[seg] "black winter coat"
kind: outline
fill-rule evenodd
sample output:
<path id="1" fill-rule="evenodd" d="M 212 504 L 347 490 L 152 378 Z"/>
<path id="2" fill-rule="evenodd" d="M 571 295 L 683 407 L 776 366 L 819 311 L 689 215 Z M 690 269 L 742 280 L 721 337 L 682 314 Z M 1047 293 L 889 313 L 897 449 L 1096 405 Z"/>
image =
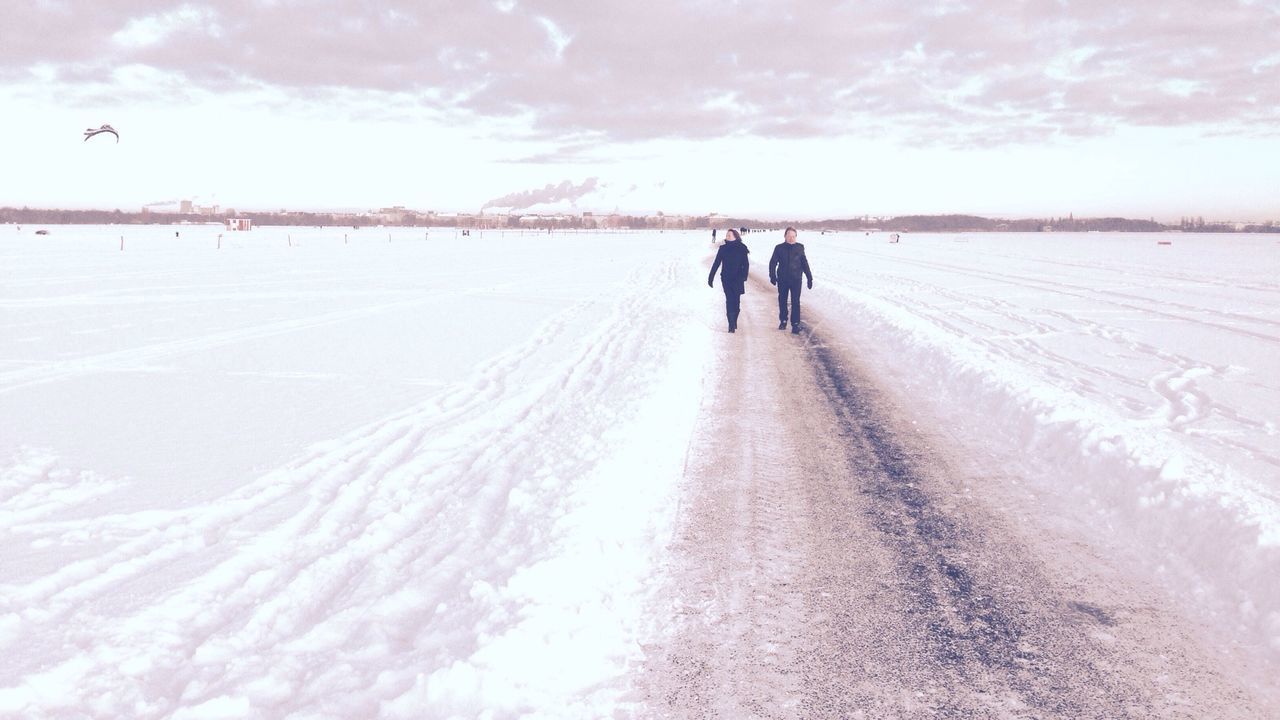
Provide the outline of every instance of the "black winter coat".
<path id="1" fill-rule="evenodd" d="M 789 244 L 784 242 L 777 245 L 774 250 L 770 261 L 769 272 L 771 282 L 798 283 L 803 275 L 811 285 L 813 279 L 803 244 L 797 243 Z"/>
<path id="2" fill-rule="evenodd" d="M 740 240 L 725 243 L 719 248 L 708 277 L 709 284 L 713 281 L 717 269 L 721 269 L 721 275 L 722 285 L 727 289 L 736 288 L 739 294 L 743 293 L 749 269 L 749 248 Z"/>

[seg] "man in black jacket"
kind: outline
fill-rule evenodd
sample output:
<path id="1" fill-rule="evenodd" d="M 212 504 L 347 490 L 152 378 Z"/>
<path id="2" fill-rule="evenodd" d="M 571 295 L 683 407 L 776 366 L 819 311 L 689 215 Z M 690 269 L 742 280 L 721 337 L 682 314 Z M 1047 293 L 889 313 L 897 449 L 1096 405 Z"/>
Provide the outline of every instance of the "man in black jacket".
<path id="1" fill-rule="evenodd" d="M 788 227 L 784 233 L 785 242 L 777 245 L 774 250 L 769 265 L 770 282 L 778 288 L 779 315 L 780 321 L 778 328 L 783 330 L 787 325 L 788 297 L 790 295 L 790 320 L 793 334 L 799 334 L 801 283 L 802 276 L 807 279 L 807 288 L 812 289 L 814 283 L 803 245 L 796 242 L 797 231 L 792 227 Z"/>
<path id="2" fill-rule="evenodd" d="M 708 278 L 708 285 L 714 287 L 713 281 L 717 269 L 721 269 L 721 280 L 726 299 L 726 314 L 728 322 L 728 332 L 735 333 L 740 309 L 740 298 L 743 293 L 749 270 L 749 250 L 741 240 L 737 231 L 731 228 L 726 230 L 725 241 L 717 253 Z"/>

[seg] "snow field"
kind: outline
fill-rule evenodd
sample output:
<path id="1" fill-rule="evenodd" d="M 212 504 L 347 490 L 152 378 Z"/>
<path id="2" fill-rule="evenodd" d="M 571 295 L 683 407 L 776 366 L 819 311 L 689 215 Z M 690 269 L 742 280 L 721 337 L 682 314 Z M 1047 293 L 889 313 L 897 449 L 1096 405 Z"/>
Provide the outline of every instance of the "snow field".
<path id="1" fill-rule="evenodd" d="M 678 484 L 722 321 L 722 293 L 705 288 L 707 233 L 456 235 L 453 230 L 264 228 L 237 235 L 212 227 L 54 227 L 48 237 L 0 228 L 0 717 L 601 717 L 633 712 L 628 677 L 658 629 L 643 614 L 679 499 Z M 998 463 L 973 484 L 1028 479 L 1057 510 L 1142 559 L 1148 571 L 1233 637 L 1280 658 L 1280 448 L 1274 411 L 1280 401 L 1280 249 L 1271 238 L 1177 236 L 1164 248 L 1150 235 L 907 235 L 891 246 L 883 235 L 803 233 L 817 277 L 805 303 L 823 336 L 850 343 L 906 390 L 923 422 L 940 422 Z M 747 236 L 762 276 L 772 236 Z M 742 332 L 775 332 L 769 320 L 745 317 Z"/>
<path id="2" fill-rule="evenodd" d="M 44 326 L 14 312 L 5 322 L 29 324 L 44 344 L 3 348 L 8 371 L 0 377 L 0 414 L 17 421 L 28 408 L 9 405 L 16 396 L 60 403 L 65 385 L 87 377 L 106 384 L 141 376 L 213 375 L 214 389 L 233 394 L 263 390 L 276 399 L 305 386 L 286 406 L 303 422 L 291 437 L 311 437 L 292 458 L 271 466 L 287 441 L 236 449 L 202 441 L 221 415 L 172 428 L 171 444 L 218 468 L 251 468 L 242 474 L 165 475 L 140 464 L 132 474 L 86 468 L 120 461 L 91 440 L 48 447 L 38 443 L 43 425 L 24 422 L 4 442 L 11 459 L 0 478 L 0 548 L 8 571 L 0 584 L 0 716 L 257 717 L 598 717 L 624 704 L 625 675 L 650 629 L 640 617 L 656 555 L 665 543 L 711 344 L 701 317 L 703 238 L 670 236 L 489 239 L 468 262 L 486 261 L 489 270 L 430 277 L 442 254 L 428 241 L 380 259 L 354 258 L 332 240 L 295 243 L 313 274 L 331 272 L 343 282 L 320 290 L 312 273 L 271 281 L 298 259 L 245 244 L 240 249 L 273 295 L 294 299 L 289 315 L 228 292 L 253 322 L 236 331 L 199 318 L 209 287 L 167 309 L 187 318 L 177 339 L 147 325 L 146 315 L 167 307 L 144 287 L 191 258 L 191 247 L 152 247 L 157 254 L 132 276 L 78 269 L 89 285 L 124 283 L 101 304 L 127 304 L 133 331 L 77 357 L 52 313 Z M 326 359 L 315 348 L 334 348 L 382 323 L 431 335 L 429 344 L 388 332 L 384 354 L 414 353 L 435 375 L 378 367 L 395 392 L 369 400 L 342 382 L 377 362 L 369 359 L 335 379 L 308 370 Z M 40 311 L 86 295 L 53 271 L 46 281 L 7 286 L 4 308 Z M 113 406 L 111 414 L 143 416 L 185 404 L 173 385 L 137 383 L 131 405 Z M 436 323 L 405 325 L 399 304 L 426 311 L 453 299 L 469 332 L 443 334 Z M 331 434 L 330 403 L 312 400 L 328 393 L 353 403 L 345 432 Z M 330 342 L 262 345 L 320 330 Z M 217 373 L 207 366 L 208 347 L 233 355 Z M 135 438 L 131 455 L 144 458 L 158 446 Z M 492 303 L 456 304 L 459 294 Z M 214 489 L 200 486 L 203 478 L 221 478 Z M 62 259 L 93 265 L 77 252 Z"/>
<path id="3" fill-rule="evenodd" d="M 1008 466 L 991 468 L 991 478 L 1028 476 L 1066 512 L 1086 516 L 1100 533 L 1129 545 L 1181 600 L 1215 617 L 1215 624 L 1274 658 L 1280 658 L 1280 446 L 1274 409 L 1280 405 L 1280 247 L 1266 237 L 1176 237 L 1173 247 L 1158 247 L 1151 235 L 1027 236 L 989 235 L 912 235 L 891 246 L 880 234 L 805 237 L 820 275 L 812 302 L 835 331 L 862 347 L 899 378 L 924 411 L 954 425 L 956 434 L 992 449 Z"/>

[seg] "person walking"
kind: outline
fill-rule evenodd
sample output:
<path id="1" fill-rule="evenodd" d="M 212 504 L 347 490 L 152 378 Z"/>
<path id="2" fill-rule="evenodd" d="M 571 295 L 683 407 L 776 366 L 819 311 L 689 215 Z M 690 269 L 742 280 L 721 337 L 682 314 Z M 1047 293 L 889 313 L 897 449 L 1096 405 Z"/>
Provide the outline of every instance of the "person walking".
<path id="1" fill-rule="evenodd" d="M 807 281 L 808 290 L 813 288 L 812 275 L 803 244 L 796 242 L 797 232 L 794 227 L 788 227 L 784 233 L 784 242 L 775 246 L 769 265 L 770 282 L 777 287 L 779 310 L 779 329 L 785 329 L 788 321 L 788 299 L 790 303 L 790 321 L 792 334 L 799 334 L 801 305 L 800 304 L 802 275 Z"/>
<path id="2" fill-rule="evenodd" d="M 729 333 L 735 333 L 740 309 L 740 299 L 744 291 L 749 268 L 749 249 L 741 240 L 738 232 L 733 229 L 727 229 L 724 237 L 725 241 L 718 250 L 708 277 L 708 287 L 714 287 L 714 279 L 717 269 L 721 269 L 721 280 L 726 302 L 726 312 Z"/>

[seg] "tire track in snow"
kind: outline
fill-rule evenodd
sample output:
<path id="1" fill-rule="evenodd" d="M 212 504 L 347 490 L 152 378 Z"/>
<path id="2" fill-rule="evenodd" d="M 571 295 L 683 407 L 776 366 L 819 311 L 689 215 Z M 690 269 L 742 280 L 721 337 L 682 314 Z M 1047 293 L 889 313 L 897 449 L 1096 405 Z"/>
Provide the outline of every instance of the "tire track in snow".
<path id="1" fill-rule="evenodd" d="M 1049 361 L 1041 364 L 1047 376 L 1064 387 L 1083 387 L 1088 394 L 1097 395 L 1097 389 L 1086 378 L 1090 376 L 1128 388 L 1149 390 L 1159 399 L 1157 407 L 1135 407 L 1132 399 L 1128 404 L 1133 410 L 1166 420 L 1169 428 L 1182 432 L 1188 424 L 1205 419 L 1212 411 L 1243 425 L 1258 427 L 1261 422 L 1217 404 L 1209 394 L 1195 385 L 1195 378 L 1206 376 L 1220 377 L 1228 371 L 1226 366 L 1208 366 L 1204 362 L 1139 341 L 1125 330 L 1049 308 L 1041 311 L 1073 328 L 1164 364 L 1172 365 L 1174 369 L 1157 373 L 1144 383 L 1100 365 L 1075 359 L 1049 349 L 1032 338 L 1026 338 L 977 319 L 974 309 L 995 313 L 1012 323 L 1030 326 L 1036 335 L 1047 336 L 1070 331 L 1037 320 L 1009 303 L 992 298 L 969 296 L 932 284 L 916 283 L 927 287 L 931 293 L 954 300 L 960 308 L 954 310 L 942 307 L 920 308 L 904 305 L 905 312 L 954 336 L 979 345 L 996 356 L 1023 363 L 1028 355 Z M 987 331 L 988 337 L 966 332 L 966 326 Z M 1005 348 L 1003 342 L 1014 342 L 1021 352 Z M 1215 444 L 1228 444 L 1222 438 L 1210 437 Z"/>
<path id="2" fill-rule="evenodd" d="M 650 715 L 678 718 L 731 717 L 1148 717 L 1229 710 L 1234 717 L 1261 717 L 1259 708 L 1211 663 L 1175 617 L 1128 607 L 1129 591 L 1062 583 L 1006 523 L 972 494 L 927 443 L 908 429 L 842 349 L 827 342 L 819 321 L 800 338 L 746 321 L 718 344 L 725 360 L 693 446 L 664 604 L 657 607 L 671 631 L 667 643 L 650 649 L 642 687 Z M 749 291 L 754 317 L 772 317 L 772 298 L 757 301 Z"/>
<path id="3" fill-rule="evenodd" d="M 1077 330 L 1138 352 L 1144 352 L 1150 349 L 1132 341 L 1122 332 L 1102 332 L 1103 325 L 1053 308 L 1036 311 L 1064 322 L 1065 327 L 1038 320 L 1036 315 L 1025 312 L 1012 303 L 984 295 L 962 293 L 941 285 L 884 273 L 871 273 L 875 278 L 891 280 L 894 285 L 906 285 L 955 302 L 955 309 L 939 305 L 923 308 L 913 305 L 910 301 L 913 292 L 904 292 L 894 297 L 903 299 L 899 306 L 918 319 L 965 341 L 978 343 L 995 356 L 1019 362 L 1025 361 L 1026 353 L 1050 361 L 1044 368 L 1045 373 L 1056 381 L 1094 393 L 1094 385 L 1088 378 L 1093 377 L 1136 390 L 1147 390 L 1148 385 L 1098 364 L 1081 361 L 1054 351 L 1039 342 L 1040 338 L 1071 333 Z M 1013 327 L 1003 327 L 978 319 L 985 313 L 990 313 L 1009 323 Z M 968 328 L 976 328 L 984 333 L 969 332 Z M 1010 342 L 1023 352 L 1007 347 Z"/>
<path id="4" fill-rule="evenodd" d="M 420 295 L 412 299 L 320 314 L 301 318 L 279 321 L 191 338 L 186 338 L 66 360 L 45 361 L 38 366 L 0 373 L 0 394 L 29 386 L 56 380 L 62 377 L 129 368 L 146 365 L 167 357 L 188 354 L 220 346 L 348 321 L 392 311 L 423 306 L 449 293 L 444 290 Z"/>
<path id="5" fill-rule="evenodd" d="M 989 249 L 983 249 L 983 256 L 1001 258 L 1018 262 L 1034 262 L 1046 265 L 1083 269 L 1087 271 L 1104 271 L 1126 280 L 1137 277 L 1183 285 L 1192 284 L 1215 287 L 1227 290 L 1233 294 L 1241 290 L 1269 293 L 1280 292 L 1280 283 L 1250 282 L 1239 284 L 1205 275 L 1195 275 L 1183 272 L 1147 272 L 1136 269 L 1131 265 L 1104 263 L 1073 262 L 1026 255 L 1019 255 L 993 252 Z"/>
<path id="6" fill-rule="evenodd" d="M 745 307 L 737 335 L 724 335 L 716 349 L 726 358 L 719 378 L 711 382 L 712 393 L 704 397 L 698 426 L 706 430 L 695 437 L 686 471 L 689 500 L 683 503 L 673 553 L 679 562 L 668 582 L 675 590 L 663 612 L 672 614 L 667 623 L 675 638 L 665 647 L 652 647 L 645 676 L 657 676 L 658 681 L 644 690 L 651 698 L 651 715 L 674 713 L 679 717 L 795 717 L 801 691 L 796 637 L 802 624 L 804 600 L 798 574 L 805 550 L 795 540 L 804 536 L 809 509 L 799 476 L 778 457 L 790 455 L 791 437 L 775 431 L 780 419 L 768 413 L 769 421 L 761 422 L 755 416 L 763 409 L 784 407 L 776 382 L 765 379 L 776 371 L 764 343 L 751 336 L 756 330 Z"/>
<path id="7" fill-rule="evenodd" d="M 0 395 L 28 386 L 54 381 L 66 377 L 110 371 L 130 370 L 145 366 L 165 358 L 190 354 L 217 347 L 341 323 L 390 312 L 416 308 L 437 302 L 443 297 L 463 297 L 494 294 L 514 293 L 533 284 L 547 283 L 552 277 L 567 276 L 573 273 L 593 271 L 595 265 L 585 263 L 568 270 L 554 270 L 535 279 L 524 279 L 457 289 L 453 288 L 412 292 L 410 298 L 266 323 L 219 332 L 64 360 L 43 361 L 31 367 L 0 372 Z M 296 294 L 291 299 L 306 298 L 308 293 Z"/>
<path id="8" fill-rule="evenodd" d="M 1024 367 L 1027 354 L 1048 360 L 1038 368 L 1059 387 L 1074 391 L 1097 403 L 1122 405 L 1140 418 L 1160 420 L 1164 426 L 1175 431 L 1184 431 L 1190 422 L 1202 421 L 1213 415 L 1246 428 L 1265 428 L 1266 421 L 1229 407 L 1195 384 L 1195 377 L 1222 378 L 1234 371 L 1232 366 L 1212 363 L 1167 350 L 1134 337 L 1132 331 L 1052 308 L 1037 311 L 1066 325 L 1060 328 L 1036 320 L 1010 303 L 978 295 L 971 296 L 934 284 L 911 280 L 912 287 L 925 287 L 929 293 L 952 299 L 960 306 L 954 310 L 939 306 L 919 307 L 906 300 L 898 305 L 899 309 L 967 344 L 976 344 L 995 357 L 1012 359 L 1018 367 Z M 1066 332 L 1080 332 L 1119 347 L 1120 351 L 1169 369 L 1152 372 L 1150 377 L 1141 379 L 1112 370 L 1105 365 L 1074 359 L 1045 347 L 1031 338 L 1024 338 L 1001 331 L 994 338 L 966 332 L 967 325 L 993 332 L 998 328 L 974 319 L 974 308 L 998 313 L 1014 325 L 1031 325 L 1041 335 Z M 1103 394 L 1090 377 L 1134 391 L 1132 395 L 1116 398 Z M 1215 432 L 1204 436 L 1208 444 L 1229 447 L 1239 446 L 1228 435 Z M 857 288 L 837 282 L 831 284 L 855 298 L 861 293 Z M 1250 449 L 1250 454 L 1270 464 L 1275 462 L 1268 452 Z M 1019 353 L 1003 346 L 1003 342 L 1014 342 L 1025 352 Z M 1189 395 L 1169 386 L 1171 379 L 1174 385 L 1190 386 Z"/>
<path id="9" fill-rule="evenodd" d="M 893 257 L 894 262 L 947 272 L 956 275 L 961 275 L 1002 282 L 1067 296 L 1103 302 L 1125 309 L 1156 316 L 1274 343 L 1280 343 L 1280 336 L 1233 325 L 1178 314 L 1159 308 L 1175 305 L 1197 312 L 1231 321 L 1280 327 L 1280 321 L 1256 316 L 1219 311 L 1212 309 L 1162 301 L 1131 294 L 1054 281 L 949 264 L 941 262 L 898 257 Z M 861 251 L 846 249 L 846 253 L 885 259 L 883 255 Z"/>
<path id="10" fill-rule="evenodd" d="M 0 532 L 11 531 L 17 527 L 28 526 L 73 504 L 88 502 L 110 493 L 123 486 L 123 482 L 106 480 L 88 471 L 75 472 L 60 466 L 57 457 L 29 448 L 20 448 L 10 465 L 0 470 Z"/>
<path id="11" fill-rule="evenodd" d="M 432 430 L 473 419 L 485 405 L 501 400 L 499 378 L 553 341 L 571 324 L 573 318 L 583 309 L 575 306 L 549 321 L 530 342 L 487 363 L 474 380 L 393 417 L 350 433 L 345 443 L 321 443 L 303 459 L 268 474 L 213 504 L 170 511 L 148 511 L 57 523 L 14 524 L 0 528 L 12 532 L 41 532 L 57 526 L 68 532 L 99 534 L 118 529 L 142 535 L 100 556 L 76 562 L 40 580 L 4 594 L 18 605 L 33 609 L 56 621 L 77 608 L 82 600 L 96 596 L 155 567 L 187 554 L 197 553 L 231 531 L 240 519 L 256 514 L 302 490 L 310 496 L 305 512 L 309 517 L 318 513 L 351 476 L 367 474 L 385 468 L 402 439 L 413 431 L 415 439 Z M 415 421 L 424 425 L 415 431 Z"/>
<path id="12" fill-rule="evenodd" d="M 990 508 L 1001 500 L 972 496 L 935 451 L 910 433 L 847 352 L 813 334 L 807 352 L 822 387 L 863 465 L 855 475 L 854 488 L 870 500 L 861 511 L 894 548 L 903 596 L 908 599 L 905 632 L 931 651 L 933 668 L 920 677 L 927 686 L 944 677 L 938 710 L 945 716 L 1146 717 L 1166 716 L 1262 718 L 1273 698 L 1257 696 L 1237 683 L 1240 671 L 1220 648 L 1205 645 L 1197 623 L 1187 621 L 1133 578 L 1115 576 L 1117 570 L 1087 567 L 1100 562 L 1087 547 L 1034 546 L 1015 532 L 1010 520 Z"/>
<path id="13" fill-rule="evenodd" d="M 1012 366 L 1048 378 L 1056 389 L 1068 391 L 1095 406 L 1125 409 L 1123 418 L 1170 431 L 1196 435 L 1194 453 L 1223 452 L 1227 458 L 1240 455 L 1274 467 L 1280 462 L 1275 453 L 1259 443 L 1241 442 L 1232 435 L 1237 432 L 1253 435 L 1259 430 L 1270 432 L 1266 416 L 1227 404 L 1239 399 L 1214 397 L 1221 379 L 1228 379 L 1227 386 L 1241 381 L 1229 377 L 1242 368 L 1183 355 L 1142 340 L 1132 330 L 1051 307 L 1036 310 L 1062 326 L 1057 328 L 1010 303 L 982 295 L 982 288 L 970 294 L 914 278 L 884 273 L 870 273 L 875 277 L 892 279 L 895 285 L 912 288 L 883 299 L 893 302 L 896 309 L 953 337 L 958 344 L 977 346 L 994 358 L 1013 360 Z M 984 332 L 967 332 L 972 326 L 991 332 L 992 326 L 973 317 L 987 311 L 998 313 L 1014 327 L 1028 325 L 1041 335 L 1053 332 L 1083 333 L 1112 347 L 1094 347 L 1091 353 L 1108 352 L 1127 361 L 1153 365 L 1146 377 L 1117 372 L 1106 364 L 1078 360 L 1049 349 L 1034 336 L 1026 338 L 1002 332 L 997 337 L 984 337 Z M 938 303 L 921 305 L 912 295 L 915 288 L 923 288 L 927 294 L 955 300 L 955 309 Z M 858 287 L 838 280 L 827 283 L 850 298 L 867 297 Z M 1028 368 L 1026 361 L 1029 356 L 1049 361 Z M 1004 346 L 1008 341 L 1016 344 L 1023 352 Z"/>
<path id="14" fill-rule="evenodd" d="M 864 377 L 853 376 L 851 367 L 816 333 L 808 334 L 805 354 L 817 383 L 835 417 L 837 432 L 845 441 L 851 469 L 850 487 L 833 491 L 832 504 L 848 511 L 842 522 L 865 522 L 875 529 L 882 548 L 889 551 L 892 568 L 881 599 L 902 610 L 892 623 L 900 637 L 882 640 L 907 646 L 895 669 L 909 679 L 924 702 L 946 716 L 986 715 L 1019 707 L 1056 716 L 1124 715 L 1124 705 L 1141 702 L 1135 694 L 1096 671 L 1083 638 L 1072 632 L 1055 632 L 1058 598 L 1030 599 L 1022 588 L 1045 587 L 1034 566 L 1014 548 L 998 547 L 981 527 L 965 518 L 958 505 L 938 497 L 946 480 L 936 476 L 936 460 L 891 429 L 888 411 Z M 854 695 L 834 702 L 841 715 L 871 704 L 888 712 L 887 697 Z M 845 624 L 830 628 L 837 644 L 855 645 Z M 861 608 L 844 606 L 843 616 L 855 615 Z"/>

